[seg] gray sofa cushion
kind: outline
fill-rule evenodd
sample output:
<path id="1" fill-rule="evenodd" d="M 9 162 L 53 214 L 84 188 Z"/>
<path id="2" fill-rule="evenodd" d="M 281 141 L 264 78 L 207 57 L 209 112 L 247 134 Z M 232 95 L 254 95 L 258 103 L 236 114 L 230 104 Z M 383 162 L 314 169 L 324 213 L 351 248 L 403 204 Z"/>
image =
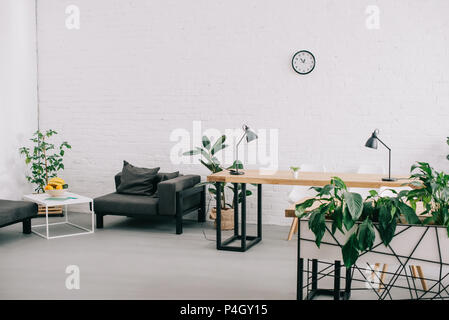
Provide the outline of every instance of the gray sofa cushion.
<path id="1" fill-rule="evenodd" d="M 148 168 L 142 168 L 136 167 L 130 164 L 126 161 L 124 161 L 123 169 L 122 171 L 121 182 L 115 191 L 122 194 L 143 195 L 150 196 L 155 193 L 155 182 L 157 179 L 157 174 L 160 168 L 159 167 L 150 169 Z"/>
<path id="2" fill-rule="evenodd" d="M 38 211 L 38 207 L 35 203 L 22 201 L 0 200 L 0 226 L 1 226 L 16 222 L 23 220 L 27 218 L 31 218 L 36 216 Z"/>
<path id="3" fill-rule="evenodd" d="M 158 177 L 157 184 L 156 182 L 154 189 L 155 187 L 156 193 L 155 191 L 155 196 L 159 196 L 157 187 L 160 182 L 176 178 L 180 176 L 179 171 L 175 171 L 177 172 L 167 173 L 158 173 Z"/>
<path id="4" fill-rule="evenodd" d="M 158 185 L 159 207 L 159 215 L 176 215 L 176 192 L 190 188 L 201 182 L 201 178 L 199 175 L 184 175 L 176 178 L 160 182 Z M 200 196 L 201 195 L 197 194 L 190 197 L 184 199 L 184 208 L 187 209 L 196 205 L 200 203 Z"/>
<path id="5" fill-rule="evenodd" d="M 112 193 L 94 199 L 94 209 L 95 213 L 106 214 L 131 216 L 148 215 L 158 215 L 158 206 L 159 198 L 152 196 L 135 195 Z"/>

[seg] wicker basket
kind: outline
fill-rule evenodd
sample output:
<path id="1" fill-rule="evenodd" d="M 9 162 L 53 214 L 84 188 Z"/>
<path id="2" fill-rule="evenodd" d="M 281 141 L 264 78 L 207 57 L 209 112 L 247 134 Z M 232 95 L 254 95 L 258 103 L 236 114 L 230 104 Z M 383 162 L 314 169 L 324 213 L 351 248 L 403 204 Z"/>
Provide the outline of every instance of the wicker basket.
<path id="1" fill-rule="evenodd" d="M 48 214 L 49 216 L 53 215 L 57 215 L 59 216 L 63 214 L 63 207 L 61 206 L 50 206 L 52 207 L 48 207 Z M 38 208 L 38 215 L 41 216 L 45 216 L 46 214 L 46 207 L 44 206 L 39 205 Z"/>
<path id="2" fill-rule="evenodd" d="M 233 230 L 234 228 L 234 210 L 230 208 L 226 208 L 228 209 L 221 209 L 221 230 Z M 215 207 L 210 210 L 210 218 L 214 220 L 216 219 L 216 209 Z M 217 227 L 216 220 L 214 223 L 215 227 Z"/>

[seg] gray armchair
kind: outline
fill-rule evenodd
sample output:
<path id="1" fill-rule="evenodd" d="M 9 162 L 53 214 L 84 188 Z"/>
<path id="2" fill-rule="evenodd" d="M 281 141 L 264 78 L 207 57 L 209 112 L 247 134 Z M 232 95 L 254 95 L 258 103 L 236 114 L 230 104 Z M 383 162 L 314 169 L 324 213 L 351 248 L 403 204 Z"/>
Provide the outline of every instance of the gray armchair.
<path id="1" fill-rule="evenodd" d="M 122 194 L 116 192 L 103 196 L 94 199 L 94 210 L 96 217 L 96 228 L 103 228 L 103 217 L 106 215 L 115 215 L 132 217 L 163 216 L 174 217 L 176 221 L 176 234 L 182 234 L 183 229 L 182 222 L 183 216 L 192 212 L 198 211 L 198 222 L 204 222 L 206 218 L 205 205 L 205 186 L 196 186 L 201 180 L 200 175 L 182 175 L 176 178 L 159 182 L 155 185 L 157 190 L 155 194 L 151 196 Z M 117 188 L 120 185 L 121 179 L 121 172 L 115 176 L 115 182 Z M 162 176 L 163 172 L 157 175 Z"/>

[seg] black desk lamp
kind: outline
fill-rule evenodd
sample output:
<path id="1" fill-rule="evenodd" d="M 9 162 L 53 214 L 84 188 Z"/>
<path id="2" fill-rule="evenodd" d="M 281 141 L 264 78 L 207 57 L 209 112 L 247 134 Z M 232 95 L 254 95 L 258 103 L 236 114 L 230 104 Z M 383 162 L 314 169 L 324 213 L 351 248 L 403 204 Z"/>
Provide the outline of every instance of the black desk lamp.
<path id="1" fill-rule="evenodd" d="M 378 138 L 379 131 L 377 128 L 372 134 L 370 138 L 366 142 L 365 146 L 370 148 L 377 149 L 378 145 L 377 141 L 378 141 L 388 149 L 389 153 L 389 165 L 388 178 L 382 178 L 382 181 L 396 181 L 397 179 L 391 177 L 391 149 L 381 140 Z"/>
<path id="2" fill-rule="evenodd" d="M 235 159 L 234 163 L 235 165 L 235 169 L 230 170 L 230 174 L 233 175 L 242 175 L 245 173 L 244 172 L 237 170 L 239 169 L 238 156 L 238 147 L 239 145 L 242 141 L 245 136 L 248 143 L 258 138 L 257 134 L 252 130 L 245 124 L 242 127 L 242 128 L 244 132 L 242 136 L 238 142 L 235 147 Z"/>

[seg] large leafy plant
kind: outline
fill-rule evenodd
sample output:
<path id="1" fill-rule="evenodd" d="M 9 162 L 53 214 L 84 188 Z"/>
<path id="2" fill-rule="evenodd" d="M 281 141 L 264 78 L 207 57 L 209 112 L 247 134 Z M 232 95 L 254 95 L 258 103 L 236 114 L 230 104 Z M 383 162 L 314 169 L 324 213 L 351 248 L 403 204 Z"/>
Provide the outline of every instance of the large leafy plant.
<path id="1" fill-rule="evenodd" d="M 342 247 L 342 254 L 345 265 L 349 267 L 355 263 L 361 253 L 372 248 L 375 241 L 376 233 L 376 227 L 382 242 L 387 246 L 393 238 L 401 214 L 405 216 L 408 223 L 419 225 L 420 221 L 412 207 L 406 204 L 406 190 L 396 193 L 394 197 L 383 197 L 374 190 L 370 190 L 370 195 L 364 200 L 360 194 L 348 191 L 344 182 L 339 177 L 332 177 L 330 184 L 320 187 L 311 187 L 317 192 L 316 196 L 296 205 L 296 213 L 299 218 L 309 217 L 308 226 L 315 235 L 315 243 L 319 247 L 326 231 L 334 234 L 338 231 L 344 234 L 349 234 L 348 239 Z M 326 226 L 326 219 L 332 220 L 331 231 Z M 308 211 L 313 205 L 314 209 Z"/>
<path id="2" fill-rule="evenodd" d="M 411 167 L 411 178 L 416 179 L 413 183 L 416 189 L 410 191 L 407 195 L 408 200 L 415 209 L 416 205 L 420 201 L 424 206 L 424 210 L 421 214 L 430 216 L 423 220 L 425 224 L 433 223 L 433 224 L 445 226 L 449 235 L 449 175 L 442 172 L 438 172 L 427 163 L 425 162 L 418 162 Z"/>
<path id="3" fill-rule="evenodd" d="M 58 171 L 64 169 L 63 158 L 66 150 L 72 147 L 65 141 L 58 146 L 48 141 L 50 138 L 57 134 L 57 132 L 51 129 L 44 132 L 38 130 L 35 132 L 30 140 L 34 145 L 32 148 L 28 147 L 21 147 L 19 150 L 20 154 L 25 157 L 25 162 L 30 168 L 30 173 L 26 177 L 28 181 L 36 186 L 35 189 L 36 192 L 44 192 L 44 187 L 48 182 L 49 179 L 57 176 Z"/>
<path id="4" fill-rule="evenodd" d="M 213 144 L 207 136 L 202 136 L 202 145 L 182 154 L 186 156 L 201 155 L 200 163 L 204 165 L 211 173 L 215 173 L 231 169 L 243 169 L 243 165 L 240 161 L 236 161 L 230 166 L 226 168 L 222 166 L 217 156 L 217 153 L 229 146 L 225 143 L 226 139 L 226 135 L 222 135 Z M 234 196 L 234 184 L 221 184 L 221 188 L 217 191 L 215 183 L 211 182 L 203 182 L 197 185 L 208 185 L 208 192 L 216 199 L 217 192 L 221 192 L 221 209 L 234 208 L 235 199 L 233 195 L 231 202 L 227 202 L 227 199 L 225 190 L 227 189 L 231 191 Z M 240 184 L 238 186 L 238 203 L 242 202 L 243 195 Z M 248 196 L 252 195 L 251 190 L 246 190 L 246 195 Z"/>

